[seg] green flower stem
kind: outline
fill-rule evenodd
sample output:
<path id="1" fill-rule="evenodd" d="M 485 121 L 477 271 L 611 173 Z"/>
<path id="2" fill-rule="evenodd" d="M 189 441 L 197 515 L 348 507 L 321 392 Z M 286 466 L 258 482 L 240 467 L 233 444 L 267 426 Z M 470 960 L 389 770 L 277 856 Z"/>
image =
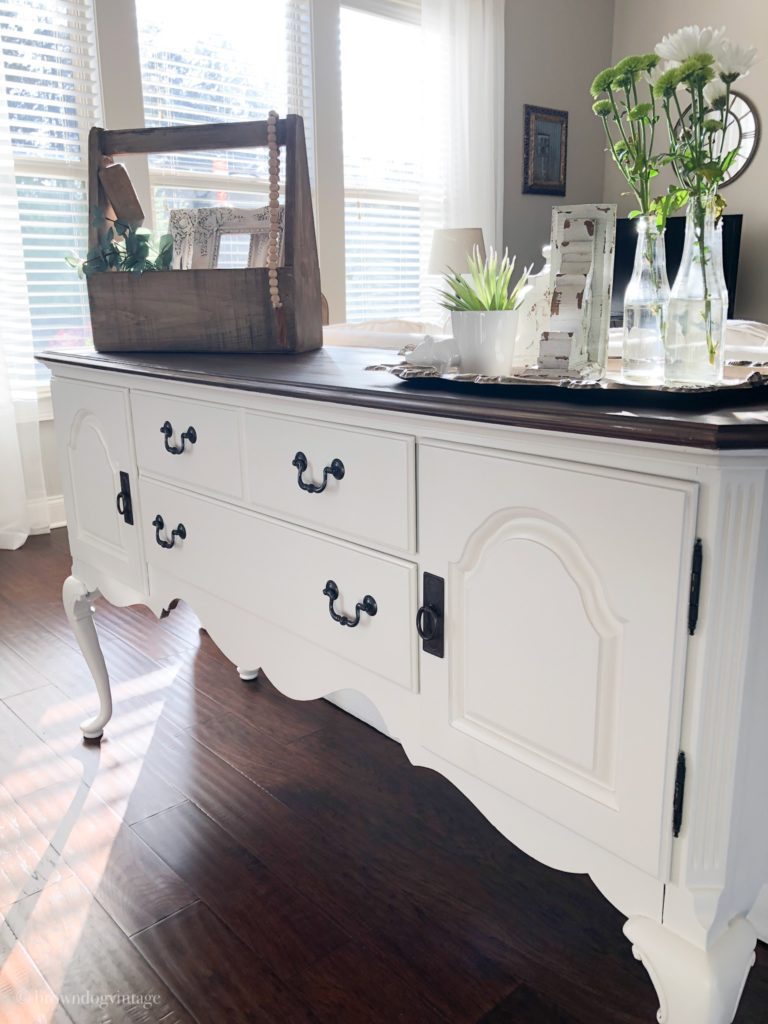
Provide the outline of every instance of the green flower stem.
<path id="1" fill-rule="evenodd" d="M 630 144 L 625 133 L 621 117 L 616 103 L 615 96 L 612 89 L 608 88 L 608 96 L 612 106 L 614 114 L 622 139 L 629 150 L 630 148 Z"/>
<path id="2" fill-rule="evenodd" d="M 645 215 L 648 211 L 647 199 L 644 198 L 644 194 L 638 193 L 637 188 L 637 179 L 633 179 L 624 169 L 622 162 L 617 158 L 614 146 L 607 128 L 607 119 L 604 119 L 604 125 L 610 141 L 615 161 L 619 167 L 623 175 L 635 194 L 641 207 L 641 212 Z M 634 146 L 634 134 L 633 137 L 633 143 L 631 146 L 626 134 L 618 108 L 613 90 L 608 88 L 608 96 L 611 103 L 615 119 L 619 129 L 622 139 L 628 151 L 634 154 L 636 159 L 637 150 Z M 629 96 L 627 92 L 627 98 L 629 101 Z"/>
<path id="3" fill-rule="evenodd" d="M 628 184 L 635 194 L 639 203 L 641 200 L 635 189 L 635 184 L 631 177 L 625 169 L 621 161 L 617 156 L 615 150 L 615 145 L 608 126 L 607 117 L 601 118 L 603 125 L 609 144 L 614 160 L 620 172 Z"/>
<path id="4" fill-rule="evenodd" d="M 718 158 L 718 162 L 722 161 L 728 119 L 730 112 L 731 83 L 726 81 L 726 100 L 725 105 L 722 111 L 722 128 Z"/>

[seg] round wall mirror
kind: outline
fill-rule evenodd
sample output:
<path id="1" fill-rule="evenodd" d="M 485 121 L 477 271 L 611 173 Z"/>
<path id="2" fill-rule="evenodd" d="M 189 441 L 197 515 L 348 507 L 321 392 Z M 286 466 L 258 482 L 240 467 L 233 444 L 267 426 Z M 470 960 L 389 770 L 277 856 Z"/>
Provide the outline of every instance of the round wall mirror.
<path id="1" fill-rule="evenodd" d="M 760 124 L 756 108 L 744 95 L 733 92 L 731 104 L 731 115 L 726 131 L 724 150 L 739 149 L 720 187 L 730 184 L 744 173 L 754 157 L 760 138 Z"/>
<path id="2" fill-rule="evenodd" d="M 727 125 L 723 147 L 723 154 L 736 148 L 737 152 L 720 186 L 722 188 L 732 183 L 746 171 L 754 156 L 760 139 L 760 124 L 756 108 L 742 93 L 731 92 L 730 116 Z M 690 106 L 683 111 L 683 119 L 689 115 Z"/>

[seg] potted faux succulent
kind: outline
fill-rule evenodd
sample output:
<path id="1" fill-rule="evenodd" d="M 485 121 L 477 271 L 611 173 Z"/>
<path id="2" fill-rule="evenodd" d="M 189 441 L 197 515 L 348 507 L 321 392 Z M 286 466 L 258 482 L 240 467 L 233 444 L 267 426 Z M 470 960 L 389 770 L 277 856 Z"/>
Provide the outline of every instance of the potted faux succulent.
<path id="1" fill-rule="evenodd" d="M 469 274 L 465 276 L 449 270 L 444 279 L 444 288 L 440 293 L 442 306 L 451 312 L 452 329 L 459 355 L 462 372 L 493 376 L 509 375 L 514 364 L 515 343 L 518 327 L 519 311 L 528 290 L 527 283 L 531 268 L 527 267 L 513 285 L 515 257 L 510 260 L 506 250 L 501 260 L 491 247 L 487 259 L 482 259 L 477 247 L 468 261 Z"/>

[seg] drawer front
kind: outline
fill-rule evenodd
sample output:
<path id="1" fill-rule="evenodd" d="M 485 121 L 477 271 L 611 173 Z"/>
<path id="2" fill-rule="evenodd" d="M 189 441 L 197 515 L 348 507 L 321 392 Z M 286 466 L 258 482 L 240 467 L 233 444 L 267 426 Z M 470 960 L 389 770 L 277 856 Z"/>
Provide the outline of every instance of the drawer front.
<path id="1" fill-rule="evenodd" d="M 321 537 L 301 528 L 287 526 L 253 513 L 229 507 L 145 479 L 141 481 L 144 538 L 149 562 L 164 572 L 235 604 L 409 690 L 417 690 L 417 654 L 414 624 L 416 609 L 416 567 L 410 563 Z M 323 592 L 331 580 L 339 591 L 332 603 L 334 613 L 354 620 L 358 603 L 362 605 L 357 626 L 344 625 L 331 616 L 330 595 Z M 153 525 L 160 514 L 164 526 Z"/>
<path id="2" fill-rule="evenodd" d="M 131 396 L 138 465 L 141 471 L 197 489 L 241 499 L 243 492 L 240 435 L 240 415 L 237 410 L 218 405 L 134 391 Z"/>
<path id="3" fill-rule="evenodd" d="M 259 508 L 334 535 L 409 552 L 415 548 L 415 468 L 414 441 L 411 437 L 330 426 L 288 417 L 248 413 L 245 419 L 245 431 L 249 503 Z"/>

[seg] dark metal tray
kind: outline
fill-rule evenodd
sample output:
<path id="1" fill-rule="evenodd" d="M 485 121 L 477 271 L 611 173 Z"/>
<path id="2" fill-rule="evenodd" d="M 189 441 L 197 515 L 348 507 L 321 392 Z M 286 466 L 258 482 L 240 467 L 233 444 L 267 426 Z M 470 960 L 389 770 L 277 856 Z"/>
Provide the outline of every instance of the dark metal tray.
<path id="1" fill-rule="evenodd" d="M 407 384 L 474 391 L 481 387 L 497 395 L 507 394 L 511 398 L 532 398 L 536 395 L 567 400 L 578 393 L 602 404 L 601 400 L 614 403 L 705 408 L 750 404 L 768 400 L 768 374 L 762 371 L 764 364 L 733 363 L 726 366 L 723 381 L 717 384 L 687 385 L 646 385 L 623 378 L 620 359 L 609 359 L 607 371 L 601 379 L 558 376 L 531 369 L 508 376 L 487 376 L 465 373 L 452 369 L 442 372 L 434 367 L 407 363 L 382 363 L 366 367 L 371 371 L 387 372 Z"/>

